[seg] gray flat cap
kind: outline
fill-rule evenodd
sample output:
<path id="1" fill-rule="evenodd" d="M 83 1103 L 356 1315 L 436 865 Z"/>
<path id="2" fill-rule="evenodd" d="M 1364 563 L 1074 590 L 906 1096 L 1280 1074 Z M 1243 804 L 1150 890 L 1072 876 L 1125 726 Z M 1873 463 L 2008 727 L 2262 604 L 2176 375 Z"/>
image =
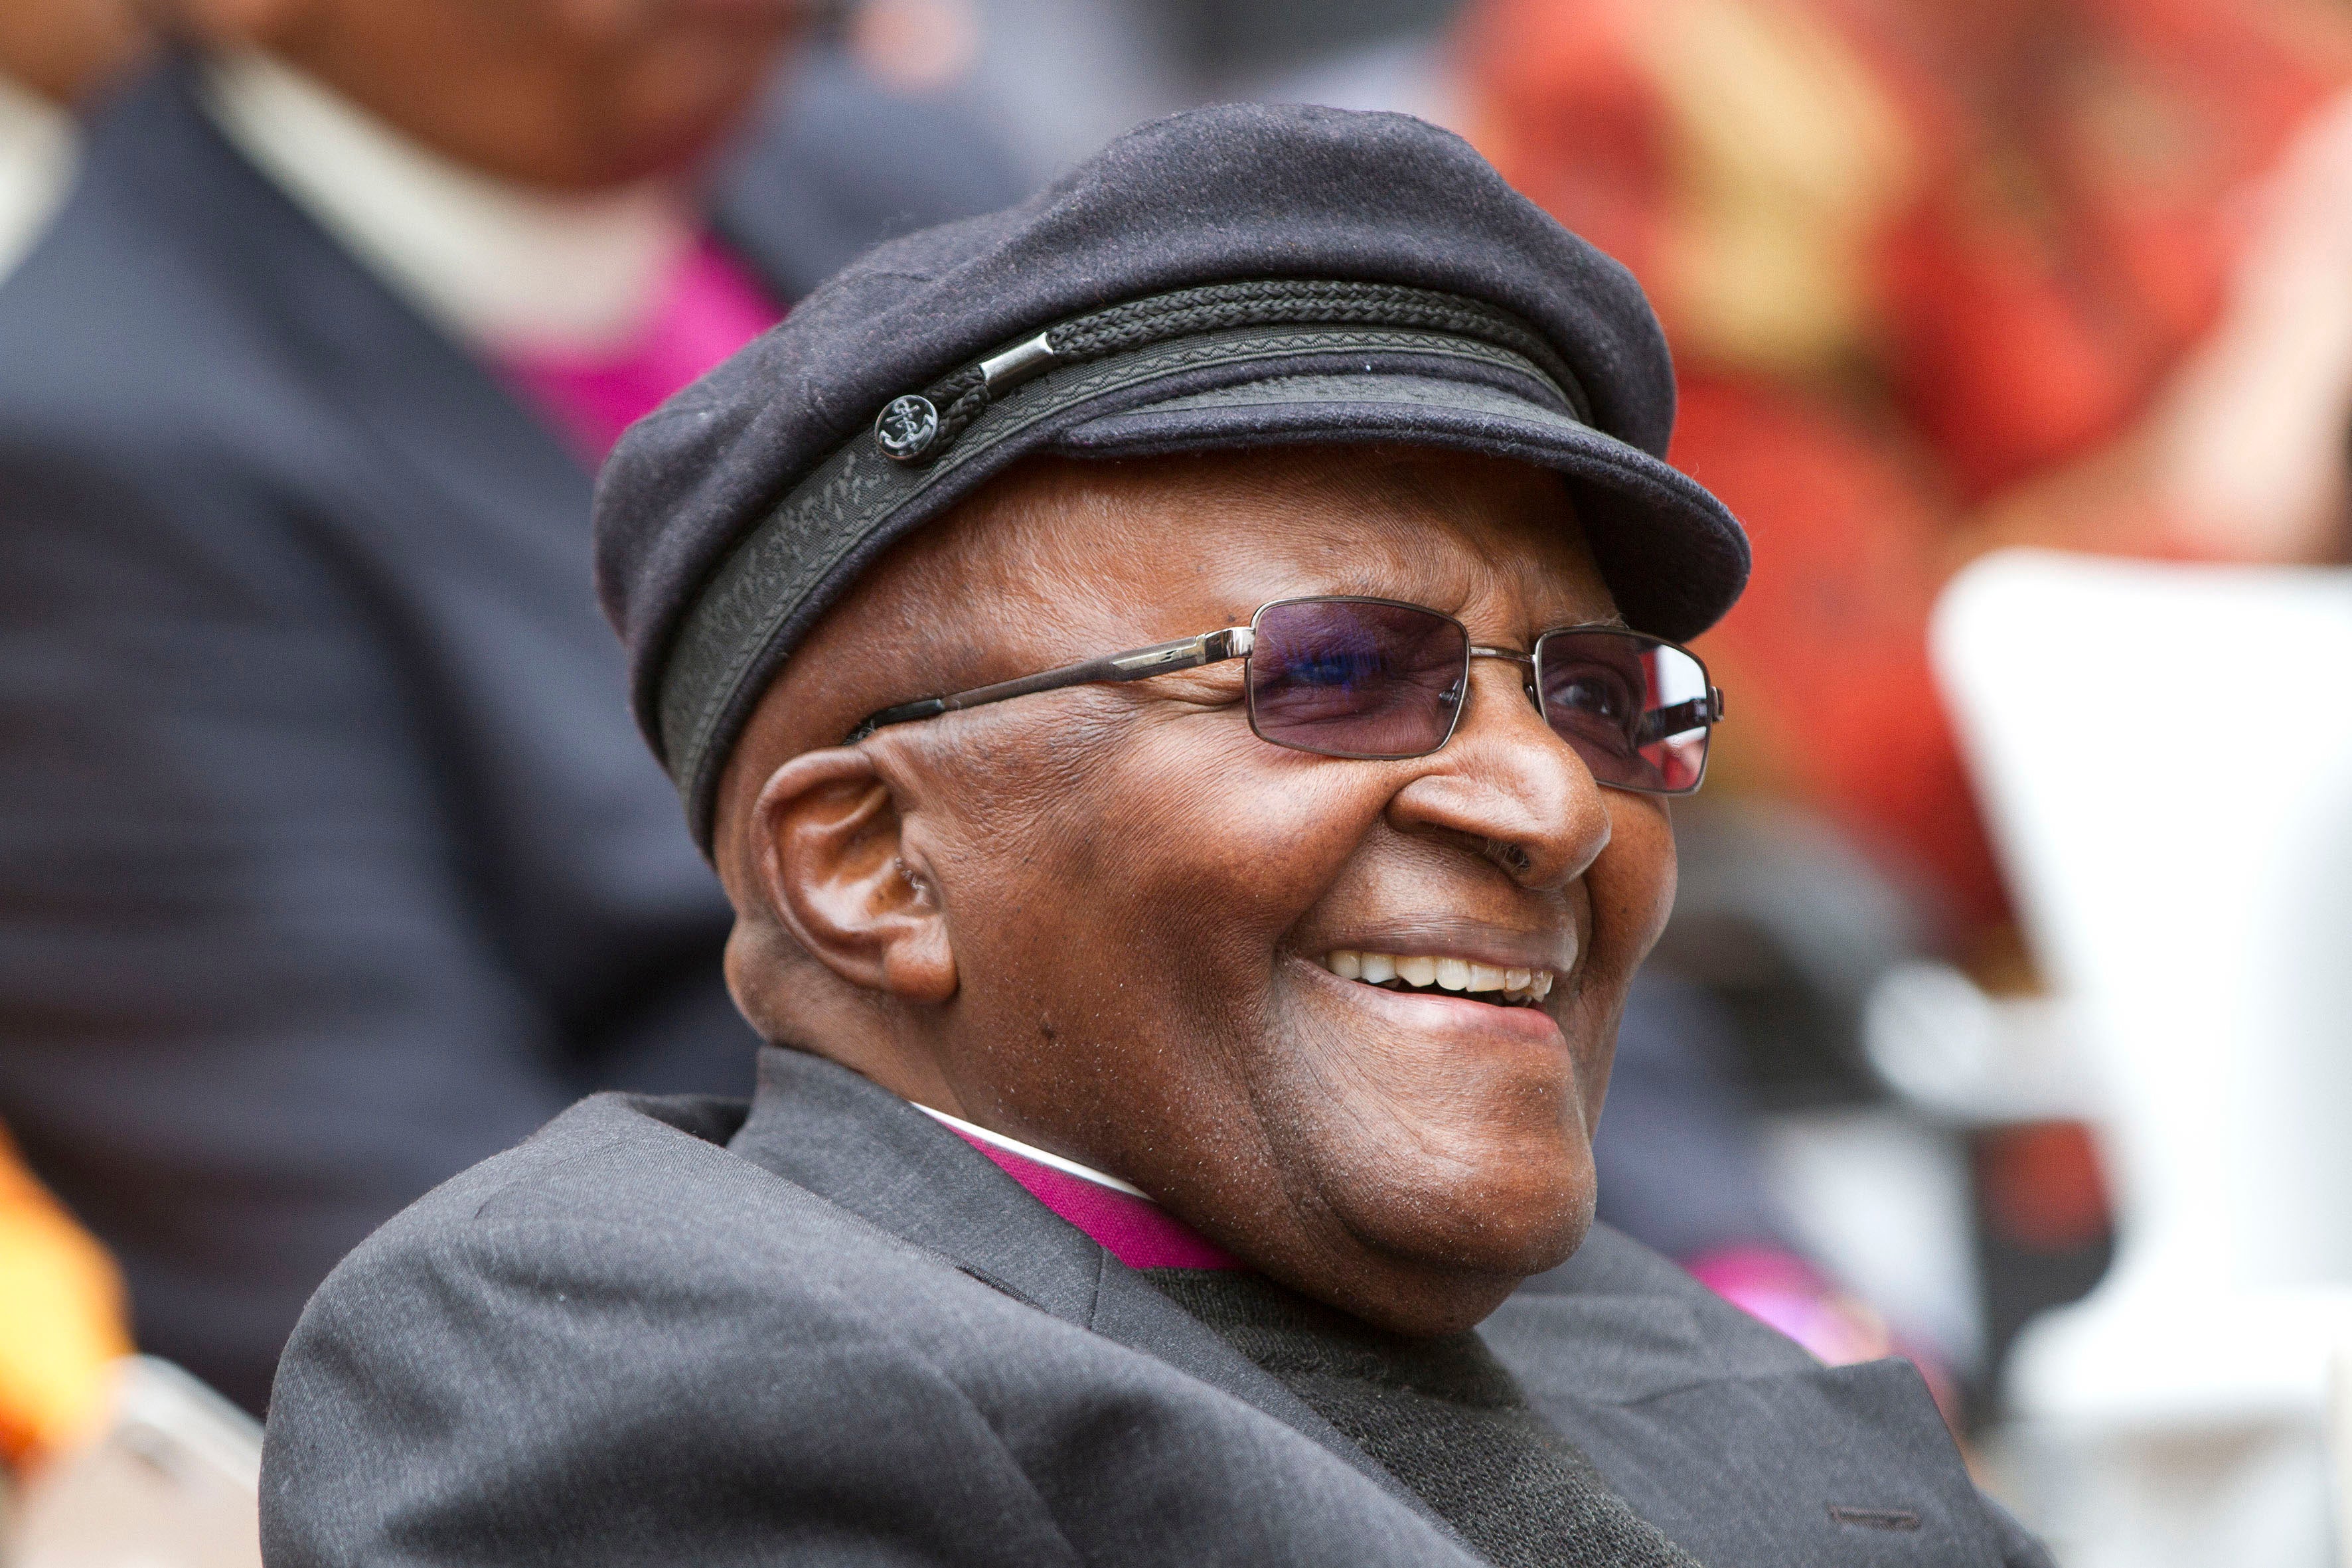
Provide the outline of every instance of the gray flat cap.
<path id="1" fill-rule="evenodd" d="M 782 323 L 628 431 L 601 478 L 594 517 L 599 595 L 631 658 L 633 705 L 643 731 L 680 789 L 695 839 L 709 850 L 714 788 L 730 750 L 761 694 L 814 622 L 889 545 L 1033 451 L 1099 458 L 1306 442 L 1412 442 L 1521 458 L 1570 477 L 1598 565 L 1632 625 L 1675 639 L 1696 635 L 1731 606 L 1748 571 L 1747 539 L 1719 502 L 1663 461 L 1675 405 L 1670 363 L 1659 327 L 1630 275 L 1518 195 L 1461 139 L 1407 116 L 1234 104 L 1147 123 L 1021 205 L 881 245 L 818 289 Z"/>

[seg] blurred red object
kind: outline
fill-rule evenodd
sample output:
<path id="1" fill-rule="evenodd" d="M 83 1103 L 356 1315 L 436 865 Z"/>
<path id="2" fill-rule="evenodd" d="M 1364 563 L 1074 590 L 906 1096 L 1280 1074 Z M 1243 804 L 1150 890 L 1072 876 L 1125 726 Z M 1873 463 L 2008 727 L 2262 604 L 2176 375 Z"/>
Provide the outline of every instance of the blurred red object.
<path id="1" fill-rule="evenodd" d="M 2108 1232 L 2111 1213 L 2104 1170 L 2089 1128 L 2078 1121 L 2054 1121 L 1990 1130 L 1979 1135 L 1976 1150 L 1977 1180 L 1986 1225 L 2007 1245 L 2039 1254 L 2060 1254 L 2093 1246 Z"/>
<path id="2" fill-rule="evenodd" d="M 2352 76 L 2352 12 L 2314 0 L 1484 0 L 1469 11 L 1461 41 L 1477 142 L 1523 191 L 1635 270 L 1661 310 L 1685 380 L 1675 459 L 1717 491 L 1750 527 L 1758 551 L 1753 587 L 1706 648 L 1728 676 L 1738 721 L 1724 731 L 1725 784 L 1807 798 L 1939 889 L 1965 926 L 2002 919 L 2001 890 L 1925 658 L 1925 618 L 1939 583 L 1975 547 L 2032 541 L 2169 554 L 2182 549 L 2135 437 L 2171 376 L 2222 315 L 2245 243 L 2248 195 Z"/>

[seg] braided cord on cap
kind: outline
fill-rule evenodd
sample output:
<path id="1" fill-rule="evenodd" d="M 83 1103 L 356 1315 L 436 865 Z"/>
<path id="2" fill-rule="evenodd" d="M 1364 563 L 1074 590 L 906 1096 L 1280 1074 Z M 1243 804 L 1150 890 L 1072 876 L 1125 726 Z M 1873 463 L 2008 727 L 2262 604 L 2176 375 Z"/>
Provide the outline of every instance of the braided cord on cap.
<path id="1" fill-rule="evenodd" d="M 1048 367 L 1078 363 L 1175 339 L 1236 328 L 1294 325 L 1363 325 L 1440 331 L 1486 342 L 1520 354 L 1538 366 L 1565 392 L 1578 418 L 1590 422 L 1591 412 L 1577 377 L 1541 335 L 1506 310 L 1461 296 L 1408 286 L 1314 279 L 1262 279 L 1201 286 L 1137 300 L 1066 321 L 1015 351 L 962 367 L 919 394 L 894 399 L 877 418 L 876 441 L 892 460 L 914 465 L 936 460 L 986 411 L 996 395 Z"/>

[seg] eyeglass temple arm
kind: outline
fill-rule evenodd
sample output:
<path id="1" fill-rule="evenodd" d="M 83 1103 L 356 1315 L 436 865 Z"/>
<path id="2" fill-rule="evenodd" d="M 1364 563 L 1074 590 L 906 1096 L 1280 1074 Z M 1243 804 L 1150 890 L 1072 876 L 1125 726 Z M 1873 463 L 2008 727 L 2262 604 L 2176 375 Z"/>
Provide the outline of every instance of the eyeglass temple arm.
<path id="1" fill-rule="evenodd" d="M 1635 744 L 1642 747 L 1686 731 L 1709 727 L 1722 721 L 1725 711 L 1721 689 L 1709 686 L 1706 695 L 1643 713 L 1636 727 Z"/>
<path id="2" fill-rule="evenodd" d="M 918 721 L 1026 695 L 1085 684 L 1129 681 L 1248 656 L 1254 642 L 1253 627 L 1243 626 L 1112 654 L 1011 680 L 894 706 L 869 716 L 844 739 L 843 745 L 855 745 L 882 727 Z"/>

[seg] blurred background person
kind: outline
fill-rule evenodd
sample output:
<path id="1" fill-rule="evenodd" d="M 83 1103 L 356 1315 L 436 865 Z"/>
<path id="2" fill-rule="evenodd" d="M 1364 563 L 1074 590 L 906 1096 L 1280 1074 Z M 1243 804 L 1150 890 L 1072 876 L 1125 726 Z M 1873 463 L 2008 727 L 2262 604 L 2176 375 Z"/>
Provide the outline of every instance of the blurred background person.
<path id="1" fill-rule="evenodd" d="M 174 0 L 170 54 L 93 123 L 74 194 L 0 294 L 0 1110 L 31 1167 L 121 1258 L 142 1342 L 258 1412 L 282 1342 L 310 1291 L 350 1246 L 436 1181 L 521 1137 L 590 1089 L 748 1090 L 749 1042 L 719 970 L 729 911 L 677 831 L 677 804 L 634 734 L 588 575 L 591 470 L 621 426 L 759 331 L 865 242 L 1014 195 L 966 122 L 927 101 L 879 92 L 817 45 L 818 16 L 796 0 Z"/>
<path id="2" fill-rule="evenodd" d="M 134 63 L 149 41 L 126 0 L 13 0 L 0 14 L 0 278 L 5 278 L 43 229 L 71 179 L 77 139 L 73 110 Z"/>
<path id="3" fill-rule="evenodd" d="M 99 1418 L 112 1363 L 131 1352 L 121 1284 L 110 1259 L 25 1169 L 12 1141 L 0 1128 L 0 1503 L 6 1498 L 5 1471 L 28 1469 L 68 1446 Z M 130 68 L 147 48 L 147 37 L 126 5 L 111 0 L 14 0 L 0 15 L 0 279 L 43 232 L 69 183 L 77 159 L 76 110 Z"/>

